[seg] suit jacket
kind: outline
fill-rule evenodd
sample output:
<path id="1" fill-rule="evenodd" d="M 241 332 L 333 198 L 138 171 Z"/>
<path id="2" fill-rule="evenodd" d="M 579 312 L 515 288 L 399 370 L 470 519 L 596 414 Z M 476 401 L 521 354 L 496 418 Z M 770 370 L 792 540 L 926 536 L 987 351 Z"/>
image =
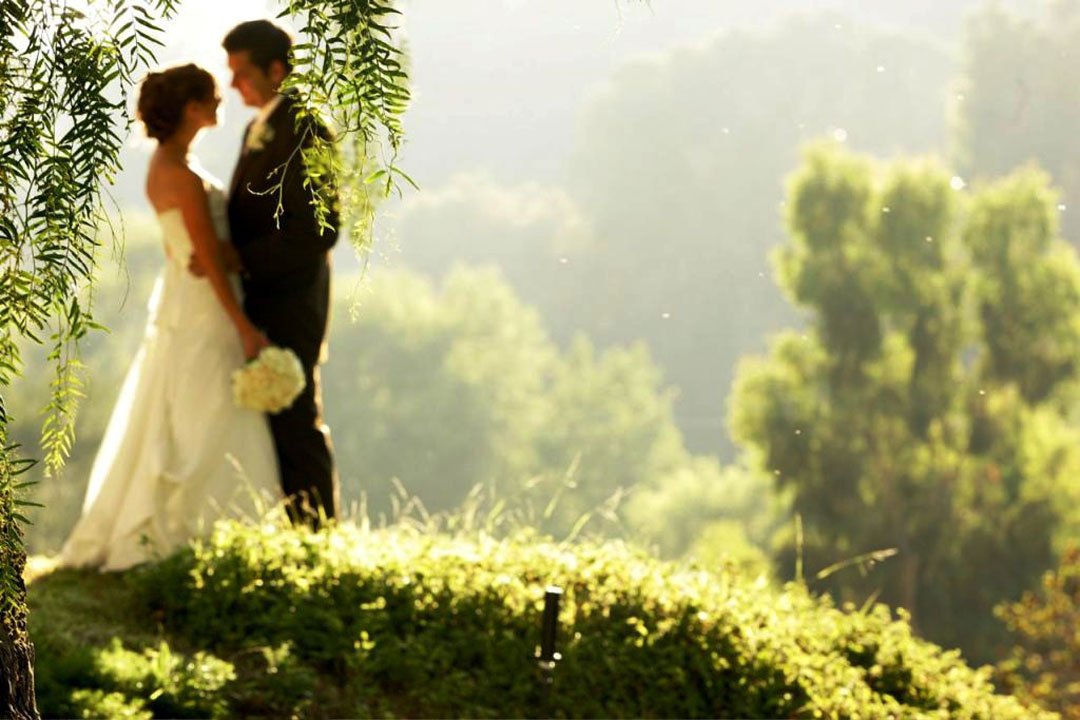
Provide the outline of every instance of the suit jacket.
<path id="1" fill-rule="evenodd" d="M 309 371 L 318 363 L 323 347 L 329 313 L 330 289 L 330 250 L 337 241 L 339 220 L 336 205 L 328 218 L 330 228 L 320 228 L 316 220 L 311 189 L 304 186 L 306 174 L 298 148 L 310 146 L 314 134 L 331 140 L 329 130 L 317 120 L 308 119 L 298 130 L 294 102 L 286 95 L 266 121 L 273 134 L 262 149 L 244 151 L 234 170 L 228 204 L 230 233 L 244 267 L 243 284 L 245 310 L 252 321 L 265 331 L 271 342 L 294 350 Z"/>

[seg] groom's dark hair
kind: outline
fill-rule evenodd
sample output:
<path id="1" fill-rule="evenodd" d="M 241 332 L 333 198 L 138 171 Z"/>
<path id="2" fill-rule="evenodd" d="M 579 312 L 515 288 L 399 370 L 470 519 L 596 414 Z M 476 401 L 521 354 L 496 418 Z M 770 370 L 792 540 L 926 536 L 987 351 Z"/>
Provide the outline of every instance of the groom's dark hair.
<path id="1" fill-rule="evenodd" d="M 282 28 L 269 20 L 261 19 L 241 23 L 232 29 L 225 37 L 222 44 L 227 53 L 247 51 L 251 62 L 265 72 L 274 61 L 281 61 L 288 72 L 292 70 L 289 54 L 293 43 L 292 37 Z"/>

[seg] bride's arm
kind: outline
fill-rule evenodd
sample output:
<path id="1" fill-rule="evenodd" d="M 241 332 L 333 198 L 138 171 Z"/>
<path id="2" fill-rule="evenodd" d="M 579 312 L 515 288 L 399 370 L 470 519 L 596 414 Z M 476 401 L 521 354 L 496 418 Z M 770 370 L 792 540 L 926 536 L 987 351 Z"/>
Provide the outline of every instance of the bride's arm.
<path id="1" fill-rule="evenodd" d="M 192 243 L 194 260 L 202 271 L 219 301 L 237 329 L 244 347 L 245 356 L 249 358 L 255 357 L 261 349 L 269 344 L 263 333 L 256 328 L 246 316 L 228 279 L 221 254 L 221 244 L 211 219 L 208 197 L 200 178 L 187 171 L 178 171 L 172 180 L 176 199 L 186 228 Z"/>

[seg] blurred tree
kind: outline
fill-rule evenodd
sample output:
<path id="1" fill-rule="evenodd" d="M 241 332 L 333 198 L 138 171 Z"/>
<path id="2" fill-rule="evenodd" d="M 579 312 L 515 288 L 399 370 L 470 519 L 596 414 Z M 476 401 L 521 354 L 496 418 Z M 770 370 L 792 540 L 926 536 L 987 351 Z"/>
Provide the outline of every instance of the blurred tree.
<path id="1" fill-rule="evenodd" d="M 1076 261 L 1076 252 L 1057 238 L 1057 194 L 1048 188 L 1049 179 L 1040 173 L 1031 172 L 1011 177 L 981 192 L 966 224 L 964 238 L 977 271 L 973 286 L 978 307 L 980 336 L 986 352 L 980 357 L 979 376 L 996 383 L 1014 380 L 1024 400 L 1032 404 L 1048 399 L 1064 382 L 1075 379 L 1080 368 L 1080 266 Z"/>
<path id="2" fill-rule="evenodd" d="M 1009 12 L 999 3 L 993 1 L 971 16 L 967 24 L 961 74 L 951 111 L 953 163 L 964 177 L 974 181 L 1001 176 L 1026 163 L 1034 162 L 1048 170 L 1063 192 L 1063 232 L 1073 244 L 1080 243 L 1080 215 L 1069 210 L 1071 205 L 1080 211 L 1080 141 L 1075 130 L 1080 120 L 1080 90 L 1073 81 L 1073 71 L 1080 59 L 1080 4 L 1074 0 L 1045 0 L 1040 3 L 1042 12 L 1023 15 Z"/>
<path id="3" fill-rule="evenodd" d="M 645 339 L 669 378 L 681 391 L 675 413 L 691 449 L 731 455 L 724 424 L 725 401 L 738 356 L 763 349 L 765 336 L 796 319 L 769 279 L 768 253 L 783 239 L 777 213 L 783 202 L 783 177 L 797 164 L 799 143 L 823 135 L 842 137 L 856 149 L 886 153 L 933 151 L 944 147 L 946 89 L 954 68 L 947 52 L 929 40 L 860 28 L 838 14 L 792 17 L 769 33 L 728 32 L 699 47 L 689 48 L 624 68 L 583 114 L 577 151 L 569 174 L 571 195 L 593 221 L 596 250 L 578 259 L 594 282 L 579 286 L 575 318 L 600 344 Z"/>
<path id="4" fill-rule="evenodd" d="M 662 556 L 682 557 L 713 565 L 735 562 L 749 574 L 773 575 L 768 552 L 782 524 L 788 520 L 787 503 L 774 492 L 768 475 L 735 464 L 722 468 L 715 457 L 698 457 L 670 472 L 650 478 L 641 484 L 628 501 L 626 511 L 627 523 L 638 536 L 654 544 Z"/>
<path id="5" fill-rule="evenodd" d="M 949 54 L 933 41 L 860 28 L 839 15 L 791 18 L 767 33 L 726 32 L 697 47 L 680 49 L 621 68 L 584 109 L 564 187 L 521 186 L 507 189 L 477 176 L 461 177 L 404 205 L 397 228 L 404 264 L 439 275 L 457 259 L 497 263 L 523 299 L 539 308 L 556 341 L 565 346 L 581 331 L 600 346 L 644 341 L 679 393 L 674 406 L 679 426 L 693 451 L 730 455 L 723 409 L 737 357 L 762 350 L 766 334 L 794 322 L 794 316 L 769 280 L 768 251 L 783 239 L 777 220 L 785 174 L 795 167 L 799 142 L 841 131 L 856 148 L 882 152 L 943 150 L 947 136 L 944 112 L 953 63 Z"/>
<path id="6" fill-rule="evenodd" d="M 1004 638 L 990 611 L 1001 600 L 1015 598 L 1053 562 L 1055 539 L 1075 518 L 1074 472 L 1080 468 L 1080 435 L 1057 406 L 1054 392 L 1067 393 L 1075 376 L 1062 351 L 1080 341 L 1080 286 L 1076 258 L 1056 238 L 1054 200 L 1043 175 L 1026 172 L 972 197 L 965 216 L 949 174 L 928 161 L 901 161 L 879 170 L 868 160 L 824 144 L 808 149 L 803 166 L 790 181 L 787 222 L 791 240 L 777 255 L 778 282 L 794 301 L 811 313 L 806 333 L 787 332 L 774 339 L 768 358 L 745 361 L 740 368 L 732 401 L 732 430 L 755 464 L 789 492 L 806 529 L 801 548 L 792 541 L 781 555 L 789 572 L 796 561 L 819 568 L 857 559 L 873 551 L 895 547 L 899 555 L 873 573 L 829 572 L 823 586 L 849 600 L 879 591 L 886 602 L 909 609 L 920 631 L 937 642 L 962 648 L 978 661 L 992 658 Z"/>
<path id="7" fill-rule="evenodd" d="M 373 512 L 387 512 L 395 478 L 432 511 L 456 507 L 474 484 L 523 477 L 533 465 L 533 442 L 546 410 L 541 393 L 557 356 L 535 313 L 522 305 L 494 272 L 456 271 L 438 294 L 427 280 L 407 272 L 379 273 L 362 284 L 352 318 L 338 311 L 333 318 L 331 356 L 324 373 L 327 412 L 343 477 L 343 495 L 354 502 L 365 492 Z M 335 308 L 347 308 L 343 296 Z"/>
<path id="8" fill-rule="evenodd" d="M 587 287 L 597 282 L 579 260 L 592 250 L 595 241 L 590 221 L 583 209 L 563 188 L 532 183 L 507 188 L 485 173 L 473 172 L 454 176 L 446 185 L 406 197 L 392 224 L 398 245 L 387 250 L 387 259 L 436 278 L 442 278 L 457 264 L 494 264 L 524 302 L 537 307 L 559 343 L 567 346 L 578 329 L 580 318 L 592 311 L 576 304 L 580 299 L 574 288 Z"/>
<path id="9" fill-rule="evenodd" d="M 646 481 L 656 481 L 691 462 L 672 414 L 673 392 L 663 386 L 661 375 L 643 344 L 627 348 L 616 347 L 598 354 L 588 340 L 578 336 L 554 371 L 547 391 L 552 409 L 538 439 L 540 464 L 537 471 L 554 477 L 565 476 L 570 485 L 546 525 L 559 536 L 568 531 L 573 523 L 610 502 L 609 518 L 614 519 L 615 504 L 625 492 L 638 489 Z"/>
<path id="10" fill-rule="evenodd" d="M 1080 720 L 1080 633 L 1076 632 L 1080 625 L 1080 549 L 1074 546 L 1064 553 L 1058 567 L 1045 573 L 1038 591 L 1027 591 L 1019 602 L 1003 604 L 996 609 L 998 616 L 1007 626 L 1016 644 L 1010 657 L 996 665 L 1001 689 L 1022 699 L 1060 713 L 1065 720 Z"/>
<path id="11" fill-rule="evenodd" d="M 457 509 L 477 484 L 493 484 L 496 498 L 512 504 L 532 504 L 532 518 L 542 529 L 564 537 L 580 519 L 605 506 L 609 499 L 649 479 L 671 472 L 690 461 L 671 415 L 671 397 L 644 348 L 615 348 L 597 357 L 589 341 L 579 338 L 565 355 L 551 342 L 535 310 L 523 304 L 496 271 L 458 267 L 437 292 L 430 282 L 408 271 L 377 273 L 361 285 L 353 319 L 337 311 L 332 328 L 332 355 L 324 373 L 327 412 L 343 477 L 343 493 L 348 503 L 366 495 L 370 514 L 390 513 L 396 497 L 395 479 L 430 511 Z"/>

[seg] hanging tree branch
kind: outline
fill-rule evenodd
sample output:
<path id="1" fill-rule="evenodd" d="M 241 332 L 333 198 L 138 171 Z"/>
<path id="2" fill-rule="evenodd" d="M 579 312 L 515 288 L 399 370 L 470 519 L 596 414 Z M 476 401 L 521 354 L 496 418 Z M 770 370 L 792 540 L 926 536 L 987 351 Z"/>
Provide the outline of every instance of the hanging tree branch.
<path id="1" fill-rule="evenodd" d="M 173 17 L 180 0 L 101 0 L 92 3 L 63 0 L 0 0 L 0 715 L 34 718 L 31 645 L 26 635 L 25 587 L 21 577 L 25 563 L 19 477 L 30 464 L 7 439 L 9 414 L 3 398 L 22 372 L 21 344 L 49 344 L 55 377 L 41 435 L 47 471 L 60 467 L 74 440 L 75 409 L 81 396 L 80 366 L 75 350 L 80 338 L 95 327 L 88 294 L 92 281 L 105 183 L 116 177 L 124 133 L 131 123 L 128 94 L 162 43 L 160 21 Z M 402 138 L 401 118 L 409 98 L 403 54 L 394 42 L 392 21 L 398 13 L 387 0 L 291 0 L 282 12 L 302 25 L 290 85 L 302 100 L 302 117 L 325 112 L 340 134 L 340 152 L 318 136 L 302 151 L 320 219 L 324 222 L 338 192 L 359 249 L 370 246 L 375 193 L 389 193 L 405 175 L 394 165 Z"/>
<path id="2" fill-rule="evenodd" d="M 78 340 L 95 327 L 87 295 L 95 263 L 97 227 L 101 217 L 103 181 L 111 180 L 118 170 L 123 131 L 129 123 L 127 93 L 144 67 L 154 61 L 153 48 L 161 43 L 157 19 L 172 16 L 177 0 L 110 0 L 82 6 L 96 8 L 92 16 L 65 0 L 0 0 L 0 678 L 0 714 L 18 718 L 35 716 L 32 675 L 32 651 L 26 633 L 25 587 L 21 577 L 25 563 L 19 477 L 30 464 L 6 438 L 10 416 L 2 398 L 22 371 L 21 343 L 50 344 L 54 376 L 41 436 L 48 470 L 59 467 L 74 439 L 74 411 L 81 394 L 80 365 L 74 353 Z"/>
<path id="3" fill-rule="evenodd" d="M 300 27 L 301 38 L 293 50 L 293 69 L 283 88 L 295 91 L 301 100 L 298 124 L 309 127 L 308 119 L 324 112 L 339 135 L 337 146 L 310 131 L 302 155 L 314 195 L 317 219 L 323 224 L 332 206 L 335 192 L 340 196 L 342 213 L 357 250 L 364 256 L 372 242 L 375 200 L 396 190 L 399 179 L 416 186 L 396 164 L 404 132 L 401 121 L 410 97 L 404 52 L 395 42 L 396 20 L 400 15 L 390 0 L 290 0 L 280 16 L 292 18 Z"/>

